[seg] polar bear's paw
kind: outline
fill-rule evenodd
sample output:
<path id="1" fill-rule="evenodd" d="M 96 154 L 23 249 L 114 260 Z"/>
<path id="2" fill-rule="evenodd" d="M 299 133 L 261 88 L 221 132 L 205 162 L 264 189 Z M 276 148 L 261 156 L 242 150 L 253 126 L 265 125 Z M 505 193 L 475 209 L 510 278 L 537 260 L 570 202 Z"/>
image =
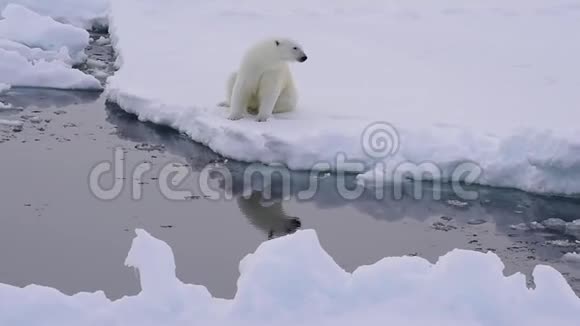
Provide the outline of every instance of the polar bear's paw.
<path id="1" fill-rule="evenodd" d="M 261 122 L 266 122 L 269 118 L 270 116 L 268 115 L 258 114 L 256 118 L 256 121 Z"/>
<path id="2" fill-rule="evenodd" d="M 239 120 L 243 118 L 243 114 L 235 112 L 232 112 L 228 117 L 229 120 Z"/>

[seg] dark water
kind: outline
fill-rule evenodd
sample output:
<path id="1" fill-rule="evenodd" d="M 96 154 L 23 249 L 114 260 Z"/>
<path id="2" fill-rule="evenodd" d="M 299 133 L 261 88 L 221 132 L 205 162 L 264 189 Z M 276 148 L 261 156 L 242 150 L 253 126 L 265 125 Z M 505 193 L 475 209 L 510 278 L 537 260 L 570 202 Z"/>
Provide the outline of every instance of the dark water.
<path id="1" fill-rule="evenodd" d="M 291 172 L 289 198 L 283 198 L 283 179 L 274 177 L 270 185 L 259 181 L 244 185 L 243 176 L 248 164 L 229 161 L 171 129 L 142 122 L 105 101 L 98 93 L 27 89 L 12 89 L 0 99 L 23 109 L 0 112 L 0 119 L 23 119 L 23 131 L 14 131 L 12 127 L 0 125 L 0 282 L 20 286 L 34 283 L 54 287 L 68 294 L 84 291 L 103 290 L 111 298 L 138 293 L 138 281 L 132 269 L 123 266 L 136 228 L 143 228 L 172 247 L 176 258 L 178 277 L 185 282 L 205 285 L 216 296 L 231 297 L 235 294 L 239 261 L 264 241 L 300 229 L 315 229 L 323 246 L 343 269 L 351 271 L 359 266 L 373 263 L 386 256 L 419 255 L 432 261 L 455 248 L 497 252 L 506 265 L 505 274 L 520 272 L 529 274 L 536 264 L 549 264 L 563 273 L 577 292 L 580 288 L 580 267 L 560 260 L 563 253 L 579 249 L 580 245 L 572 239 L 556 233 L 512 230 L 511 225 L 557 217 L 569 221 L 580 218 L 580 201 L 536 196 L 517 191 L 476 187 L 479 197 L 476 201 L 457 202 L 450 189 L 443 189 L 441 200 L 435 200 L 428 184 L 424 185 L 422 199 L 413 199 L 413 186 L 409 184 L 401 199 L 395 199 L 388 187 L 383 200 L 376 200 L 374 190 L 368 190 L 355 200 L 344 200 L 336 189 L 337 176 L 321 174 L 315 178 L 318 189 L 314 197 L 302 201 L 297 195 L 311 185 L 311 175 L 303 172 Z M 126 174 L 118 178 L 124 186 L 119 196 L 112 200 L 100 200 L 89 190 L 90 171 L 101 162 L 113 161 L 115 148 L 122 148 Z M 179 200 L 168 200 L 159 186 L 160 171 L 168 166 L 185 168 L 188 176 L 182 183 L 172 186 L 175 191 L 190 191 Z M 232 194 L 232 199 L 208 197 L 198 184 L 208 166 L 213 171 L 226 169 L 231 172 L 234 182 L 230 188 L 216 174 L 208 178 L 219 195 Z M 151 164 L 151 169 L 135 182 L 141 191 L 142 199 L 133 199 L 133 171 L 139 164 Z M 102 177 L 103 186 L 110 186 L 115 181 L 111 173 Z M 354 176 L 346 176 L 346 187 L 355 187 Z M 264 193 L 263 189 L 273 189 L 271 199 Z"/>

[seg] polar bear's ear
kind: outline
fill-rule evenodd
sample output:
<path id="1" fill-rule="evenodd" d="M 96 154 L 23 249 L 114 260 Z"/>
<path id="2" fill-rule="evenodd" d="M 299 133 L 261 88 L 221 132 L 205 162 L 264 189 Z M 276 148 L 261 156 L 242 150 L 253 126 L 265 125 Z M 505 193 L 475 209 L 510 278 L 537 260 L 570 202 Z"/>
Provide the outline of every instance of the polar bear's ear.
<path id="1" fill-rule="evenodd" d="M 279 44 L 281 43 L 277 40 L 275 40 L 276 47 L 277 46 L 281 45 Z"/>

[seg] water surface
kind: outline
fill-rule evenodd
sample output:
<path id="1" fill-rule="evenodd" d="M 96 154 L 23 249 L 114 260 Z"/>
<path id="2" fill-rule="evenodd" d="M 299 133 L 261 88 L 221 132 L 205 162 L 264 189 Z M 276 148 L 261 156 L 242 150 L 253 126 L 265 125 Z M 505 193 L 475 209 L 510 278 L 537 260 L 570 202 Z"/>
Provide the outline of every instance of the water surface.
<path id="1" fill-rule="evenodd" d="M 506 265 L 505 274 L 520 272 L 528 274 L 537 263 L 548 264 L 562 272 L 578 294 L 580 287 L 580 267 L 560 260 L 563 253 L 580 249 L 574 240 L 555 233 L 512 230 L 511 225 L 557 217 L 569 221 L 580 218 L 580 202 L 576 200 L 535 196 L 517 191 L 478 187 L 479 200 L 464 202 L 457 199 L 449 189 L 443 189 L 441 200 L 434 200 L 428 184 L 424 186 L 422 200 L 413 199 L 411 186 L 407 187 L 403 199 L 395 199 L 388 187 L 382 200 L 376 200 L 374 190 L 368 190 L 356 200 L 344 200 L 336 189 L 336 175 L 319 174 L 316 179 L 319 188 L 314 198 L 299 200 L 296 195 L 310 185 L 310 174 L 292 171 L 289 198 L 282 198 L 282 180 L 274 177 L 271 187 L 273 199 L 263 193 L 264 183 L 259 180 L 244 187 L 243 176 L 248 164 L 227 160 L 170 128 L 139 122 L 135 117 L 104 101 L 99 93 L 28 89 L 12 89 L 1 99 L 22 109 L 0 112 L 0 119 L 23 119 L 23 131 L 17 132 L 7 126 L 0 126 L 0 245 L 0 282 L 20 286 L 38 284 L 54 287 L 68 294 L 84 291 L 102 290 L 112 299 L 138 293 L 139 287 L 136 273 L 123 265 L 136 228 L 143 228 L 172 247 L 176 258 L 178 276 L 183 282 L 205 285 L 213 295 L 230 298 L 235 294 L 239 261 L 264 241 L 301 229 L 316 229 L 323 247 L 347 272 L 387 256 L 418 255 L 432 261 L 455 248 L 497 252 Z M 114 201 L 96 198 L 89 188 L 89 172 L 102 161 L 113 161 L 116 148 L 122 148 L 126 170 L 131 171 L 144 162 L 153 166 L 139 181 L 142 199 L 132 199 L 132 174 L 124 174 L 122 193 Z M 159 173 L 167 165 L 186 168 L 189 176 L 173 190 L 189 190 L 192 195 L 185 200 L 167 200 L 159 186 Z M 221 194 L 228 188 L 232 194 L 232 199 L 209 199 L 199 186 L 201 171 L 209 167 L 231 171 L 235 181 L 231 189 L 212 177 L 212 186 Z M 115 181 L 110 173 L 102 177 L 103 186 L 110 186 Z M 346 176 L 346 187 L 355 187 L 354 176 Z"/>

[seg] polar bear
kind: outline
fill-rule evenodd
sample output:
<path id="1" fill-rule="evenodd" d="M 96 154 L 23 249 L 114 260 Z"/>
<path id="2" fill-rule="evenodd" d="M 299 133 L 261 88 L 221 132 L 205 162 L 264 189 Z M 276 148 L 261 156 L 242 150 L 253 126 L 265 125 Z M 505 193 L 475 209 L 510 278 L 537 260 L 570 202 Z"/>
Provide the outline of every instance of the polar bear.
<path id="1" fill-rule="evenodd" d="M 238 71 L 231 74 L 227 82 L 226 101 L 219 104 L 223 106 L 229 106 L 231 110 L 229 120 L 237 120 L 242 118 L 246 112 L 257 115 L 257 121 L 266 121 L 272 114 L 292 111 L 297 104 L 298 94 L 287 62 L 303 62 L 307 60 L 307 56 L 300 45 L 291 39 L 283 38 L 271 38 L 260 42 L 250 48 L 243 57 Z"/>

